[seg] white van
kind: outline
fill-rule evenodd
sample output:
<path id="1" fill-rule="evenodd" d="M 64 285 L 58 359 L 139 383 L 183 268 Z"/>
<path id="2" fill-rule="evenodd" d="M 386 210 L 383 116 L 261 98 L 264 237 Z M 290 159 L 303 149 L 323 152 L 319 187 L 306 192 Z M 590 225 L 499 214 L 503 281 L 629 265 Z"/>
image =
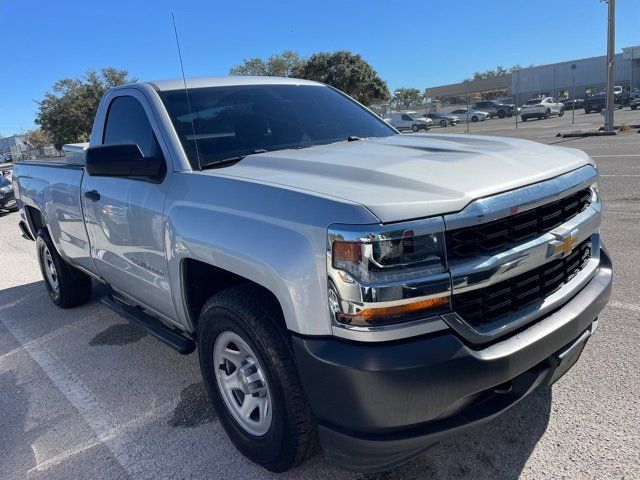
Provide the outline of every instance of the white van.
<path id="1" fill-rule="evenodd" d="M 386 121 L 398 130 L 406 130 L 410 129 L 415 132 L 422 130 L 428 130 L 429 127 L 433 125 L 433 121 L 430 119 L 422 117 L 414 111 L 409 112 L 392 112 L 390 118 L 385 118 Z"/>

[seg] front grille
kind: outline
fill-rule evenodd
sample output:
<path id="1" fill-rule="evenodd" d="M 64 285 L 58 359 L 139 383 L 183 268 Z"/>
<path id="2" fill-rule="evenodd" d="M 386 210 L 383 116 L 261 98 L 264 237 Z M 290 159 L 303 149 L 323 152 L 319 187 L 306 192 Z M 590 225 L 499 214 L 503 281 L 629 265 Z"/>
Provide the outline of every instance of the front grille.
<path id="1" fill-rule="evenodd" d="M 447 231 L 446 236 L 447 258 L 451 260 L 483 254 L 491 254 L 501 248 L 518 242 L 522 242 L 551 230 L 572 218 L 585 209 L 589 203 L 591 195 L 590 189 L 586 188 L 563 198 L 551 203 L 497 220 L 474 226 Z"/>
<path id="2" fill-rule="evenodd" d="M 587 263 L 591 256 L 592 244 L 590 238 L 577 246 L 573 252 L 565 258 L 554 260 L 527 272 L 490 286 L 452 296 L 452 307 L 466 322 L 473 326 L 479 326 L 492 323 L 504 316 L 516 312 L 524 307 L 544 299 L 556 291 L 573 278 Z"/>

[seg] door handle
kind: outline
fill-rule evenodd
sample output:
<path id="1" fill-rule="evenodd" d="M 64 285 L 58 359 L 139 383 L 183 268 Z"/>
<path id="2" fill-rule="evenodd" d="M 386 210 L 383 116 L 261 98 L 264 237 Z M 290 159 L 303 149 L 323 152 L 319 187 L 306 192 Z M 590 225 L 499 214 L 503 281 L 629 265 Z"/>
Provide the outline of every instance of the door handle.
<path id="1" fill-rule="evenodd" d="M 86 198 L 95 202 L 97 202 L 101 198 L 99 193 L 95 190 L 90 190 L 92 191 L 86 191 L 84 194 L 85 198 Z"/>

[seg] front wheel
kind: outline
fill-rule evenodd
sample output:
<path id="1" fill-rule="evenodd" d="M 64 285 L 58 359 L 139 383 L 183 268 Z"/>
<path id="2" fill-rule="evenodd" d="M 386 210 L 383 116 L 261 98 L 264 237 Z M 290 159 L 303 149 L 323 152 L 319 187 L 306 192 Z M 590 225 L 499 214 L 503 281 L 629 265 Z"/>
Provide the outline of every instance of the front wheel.
<path id="1" fill-rule="evenodd" d="M 318 443 L 314 418 L 303 391 L 279 305 L 276 300 L 260 288 L 247 284 L 233 287 L 213 295 L 204 306 L 199 320 L 198 345 L 201 369 L 207 391 L 223 427 L 238 450 L 251 460 L 273 472 L 284 472 L 296 466 L 316 452 Z"/>
<path id="2" fill-rule="evenodd" d="M 550 118 L 551 112 L 548 108 L 542 118 L 546 119 Z"/>
<path id="3" fill-rule="evenodd" d="M 559 117 L 562 117 L 564 115 L 565 111 L 564 107 L 563 109 L 562 107 L 559 112 Z"/>
<path id="4" fill-rule="evenodd" d="M 445 128 L 443 127 L 447 127 L 447 121 L 443 119 L 439 122 L 440 127 Z"/>
<path id="5" fill-rule="evenodd" d="M 497 114 L 500 119 L 501 119 L 505 118 L 506 114 L 505 111 L 501 110 L 500 109 Z"/>
<path id="6" fill-rule="evenodd" d="M 521 119 L 522 122 L 527 122 L 528 118 L 529 117 L 526 117 L 522 116 Z"/>
<path id="7" fill-rule="evenodd" d="M 478 120 L 479 120 L 477 116 L 473 116 L 472 118 L 472 122 L 478 122 Z"/>
<path id="8" fill-rule="evenodd" d="M 90 299 L 92 288 L 92 282 L 90 277 L 84 273 L 72 267 L 62 259 L 55 247 L 46 229 L 40 229 L 37 234 L 36 241 L 37 255 L 46 288 L 53 303 L 62 308 L 71 308 L 85 303 Z"/>
<path id="9" fill-rule="evenodd" d="M 637 109 L 637 105 L 632 105 L 630 106 L 631 110 L 635 110 Z"/>
<path id="10" fill-rule="evenodd" d="M 413 132 L 418 132 L 419 128 L 420 127 L 416 124 L 413 124 L 411 128 Z"/>

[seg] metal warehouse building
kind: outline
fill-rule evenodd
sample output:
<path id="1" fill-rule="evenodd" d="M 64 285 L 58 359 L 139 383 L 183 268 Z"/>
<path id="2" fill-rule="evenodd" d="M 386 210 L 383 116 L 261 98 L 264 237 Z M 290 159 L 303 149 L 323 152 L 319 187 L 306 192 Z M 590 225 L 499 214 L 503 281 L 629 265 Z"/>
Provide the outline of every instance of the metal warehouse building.
<path id="1" fill-rule="evenodd" d="M 606 88 L 606 56 L 594 57 L 526 68 L 515 71 L 511 77 L 510 93 L 518 105 L 533 97 L 552 96 L 561 99 L 600 92 Z M 619 85 L 626 89 L 640 88 L 640 46 L 623 48 L 623 52 L 615 55 L 615 85 Z"/>
<path id="2" fill-rule="evenodd" d="M 534 97 L 551 96 L 561 99 L 600 92 L 606 88 L 606 56 L 593 57 L 519 69 L 503 77 L 465 82 L 426 88 L 428 95 L 437 99 L 470 95 L 473 101 L 488 94 L 502 92 L 518 105 Z M 615 85 L 620 85 L 626 90 L 640 87 L 640 46 L 623 48 L 615 57 Z"/>

